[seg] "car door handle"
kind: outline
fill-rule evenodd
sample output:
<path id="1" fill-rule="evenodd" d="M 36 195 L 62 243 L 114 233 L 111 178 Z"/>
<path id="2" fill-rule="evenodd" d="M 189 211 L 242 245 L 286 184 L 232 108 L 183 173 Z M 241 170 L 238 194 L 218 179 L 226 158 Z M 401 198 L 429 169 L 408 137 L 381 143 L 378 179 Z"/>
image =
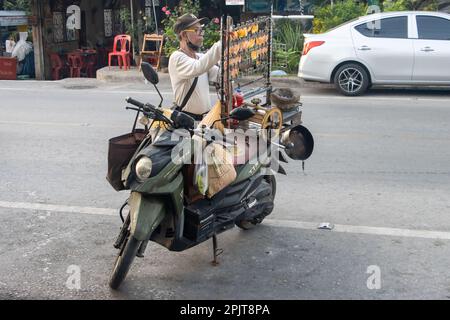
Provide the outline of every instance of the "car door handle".
<path id="1" fill-rule="evenodd" d="M 365 51 L 371 50 L 371 48 L 367 46 L 360 46 L 362 47 L 358 48 L 358 50 Z"/>
<path id="2" fill-rule="evenodd" d="M 431 52 L 435 50 L 429 47 L 425 47 L 421 49 L 421 51 L 426 52 Z"/>

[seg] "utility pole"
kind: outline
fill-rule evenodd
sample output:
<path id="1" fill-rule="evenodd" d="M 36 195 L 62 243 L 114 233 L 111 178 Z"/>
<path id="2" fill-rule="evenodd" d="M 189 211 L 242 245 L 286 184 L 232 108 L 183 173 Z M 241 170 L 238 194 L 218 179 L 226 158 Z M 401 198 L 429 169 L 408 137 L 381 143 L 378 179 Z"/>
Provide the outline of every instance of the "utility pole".
<path id="1" fill-rule="evenodd" d="M 135 33 L 131 35 L 132 37 L 132 46 L 131 51 L 132 49 L 132 56 L 134 61 L 135 59 L 135 44 L 134 34 L 136 34 L 135 30 L 134 29 L 134 11 L 133 0 L 130 0 L 130 4 L 131 18 L 131 25 L 132 33 Z"/>

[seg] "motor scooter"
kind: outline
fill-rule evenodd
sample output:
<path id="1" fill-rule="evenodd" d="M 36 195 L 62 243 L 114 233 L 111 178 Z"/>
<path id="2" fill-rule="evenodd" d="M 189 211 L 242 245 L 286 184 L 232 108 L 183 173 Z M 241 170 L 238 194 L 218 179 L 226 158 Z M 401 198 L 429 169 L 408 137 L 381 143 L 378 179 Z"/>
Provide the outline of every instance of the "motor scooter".
<path id="1" fill-rule="evenodd" d="M 215 265 L 220 251 L 217 246 L 217 236 L 222 233 L 236 226 L 244 230 L 249 230 L 262 223 L 264 219 L 273 212 L 276 193 L 276 176 L 270 169 L 272 165 L 271 161 L 260 161 L 259 157 L 249 156 L 244 163 L 236 166 L 236 179 L 228 186 L 210 198 L 204 197 L 192 202 L 186 200 L 187 186 L 186 166 L 193 157 L 193 137 L 198 136 L 207 144 L 216 143 L 213 126 L 196 128 L 194 119 L 183 112 L 166 110 L 160 107 L 127 98 L 126 102 L 134 106 L 126 108 L 143 114 L 145 119 L 161 124 L 164 129 L 155 140 L 154 135 L 148 134 L 137 149 L 121 175 L 125 189 L 130 190 L 130 196 L 120 211 L 123 224 L 114 246 L 119 251 L 110 276 L 109 286 L 117 290 L 125 278 L 135 257 L 143 257 L 149 242 L 154 242 L 166 247 L 169 251 L 182 252 L 213 238 L 213 256 Z M 219 121 L 233 120 L 239 122 L 246 121 L 256 114 L 249 108 L 241 107 L 233 110 L 227 118 Z M 312 152 L 311 138 L 301 140 L 302 147 L 291 143 L 275 144 L 282 149 L 304 148 L 303 157 L 309 157 Z M 158 89 L 158 74 L 149 64 L 143 63 L 142 70 L 146 79 Z M 125 219 L 123 213 L 128 206 L 129 212 Z M 281 166 L 278 172 L 286 173 Z M 234 141 L 225 141 L 224 142 L 232 145 Z"/>

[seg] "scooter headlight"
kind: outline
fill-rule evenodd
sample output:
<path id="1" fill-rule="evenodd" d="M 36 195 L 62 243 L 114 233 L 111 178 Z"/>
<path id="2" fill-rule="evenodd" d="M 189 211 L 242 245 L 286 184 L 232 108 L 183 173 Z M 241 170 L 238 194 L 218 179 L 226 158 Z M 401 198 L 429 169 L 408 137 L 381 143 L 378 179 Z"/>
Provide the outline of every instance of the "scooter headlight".
<path id="1" fill-rule="evenodd" d="M 135 167 L 135 171 L 136 175 L 139 180 L 145 180 L 149 178 L 151 174 L 152 170 L 152 162 L 150 158 L 145 156 L 142 156 L 137 162 Z"/>

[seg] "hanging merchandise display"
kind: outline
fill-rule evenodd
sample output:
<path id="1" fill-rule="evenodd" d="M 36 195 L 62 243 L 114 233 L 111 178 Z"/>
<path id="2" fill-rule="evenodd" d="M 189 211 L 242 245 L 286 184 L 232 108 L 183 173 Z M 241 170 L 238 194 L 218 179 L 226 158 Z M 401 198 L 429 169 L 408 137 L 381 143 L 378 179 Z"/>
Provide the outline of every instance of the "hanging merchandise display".
<path id="1" fill-rule="evenodd" d="M 299 153 L 289 152 L 297 159 L 305 159 L 309 157 L 313 147 L 312 139 L 307 140 L 308 148 L 301 149 L 300 143 L 295 138 L 300 135 L 298 129 L 302 122 L 302 115 L 300 97 L 295 94 L 291 88 L 280 88 L 274 89 L 271 82 L 273 22 L 273 7 L 269 16 L 263 16 L 236 24 L 234 24 L 232 18 L 223 16 L 221 20 L 222 47 L 220 96 L 221 114 L 215 119 L 228 119 L 233 110 L 237 108 L 250 109 L 254 115 L 245 121 L 222 120 L 223 127 L 229 129 L 255 129 L 265 141 L 277 141 L 283 136 L 288 137 L 278 143 Z"/>
<path id="2" fill-rule="evenodd" d="M 226 58 L 229 65 L 230 79 L 232 81 L 244 76 L 260 74 L 267 71 L 270 62 L 268 57 L 270 43 L 269 39 L 269 35 L 271 31 L 271 19 L 268 17 L 261 17 L 242 24 L 236 25 L 230 33 L 229 54 Z"/>
<path id="3" fill-rule="evenodd" d="M 271 69 L 272 45 L 272 16 L 263 16 L 234 25 L 230 17 L 222 17 L 222 38 L 224 50 L 222 60 L 222 118 L 226 118 L 234 108 L 243 107 L 251 108 L 255 115 L 246 122 L 232 121 L 223 124 L 228 128 L 232 129 L 238 127 L 245 129 L 252 127 L 269 130 L 277 136 L 282 132 L 284 120 L 284 113 L 276 106 L 272 106 L 270 99 L 272 90 L 270 75 Z M 255 96 L 265 95 L 265 102 Z M 300 117 L 302 112 L 298 111 L 292 114 Z"/>

